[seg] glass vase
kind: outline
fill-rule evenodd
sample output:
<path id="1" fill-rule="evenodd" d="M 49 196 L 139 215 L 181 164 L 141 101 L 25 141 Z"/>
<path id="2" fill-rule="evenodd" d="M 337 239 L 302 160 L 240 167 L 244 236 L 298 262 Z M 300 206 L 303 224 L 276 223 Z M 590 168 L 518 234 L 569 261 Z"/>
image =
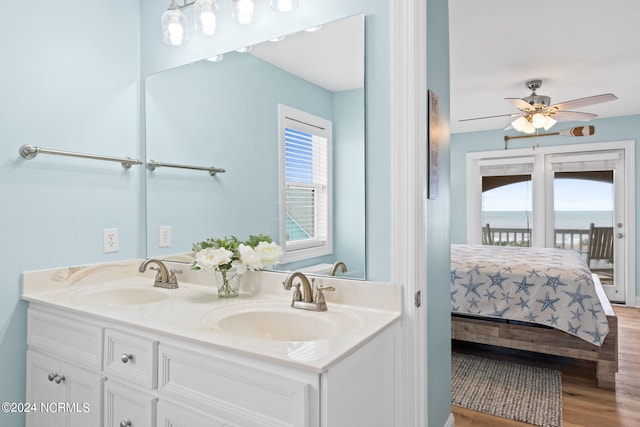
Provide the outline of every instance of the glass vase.
<path id="1" fill-rule="evenodd" d="M 221 270 L 215 270 L 215 274 L 218 291 L 218 296 L 221 298 L 237 297 L 239 293 L 241 275 L 237 273 L 236 269 L 232 268 L 233 269 Z"/>

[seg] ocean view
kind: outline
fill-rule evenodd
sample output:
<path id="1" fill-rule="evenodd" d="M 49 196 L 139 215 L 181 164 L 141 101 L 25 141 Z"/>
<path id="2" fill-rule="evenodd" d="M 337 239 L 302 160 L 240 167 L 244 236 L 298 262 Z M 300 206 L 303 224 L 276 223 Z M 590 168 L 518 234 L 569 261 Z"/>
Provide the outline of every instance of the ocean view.
<path id="1" fill-rule="evenodd" d="M 611 227 L 613 224 L 613 211 L 556 211 L 555 218 L 555 229 L 589 229 L 589 225 L 593 222 L 597 226 L 606 226 Z M 492 228 L 527 228 L 531 227 L 532 221 L 532 213 L 523 211 L 484 211 L 482 225 L 489 223 Z"/>

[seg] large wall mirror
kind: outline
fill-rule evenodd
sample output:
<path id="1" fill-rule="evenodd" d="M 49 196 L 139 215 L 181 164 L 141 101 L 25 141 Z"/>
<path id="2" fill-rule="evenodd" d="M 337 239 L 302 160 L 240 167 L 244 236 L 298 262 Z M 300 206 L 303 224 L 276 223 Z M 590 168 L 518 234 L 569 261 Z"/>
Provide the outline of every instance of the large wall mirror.
<path id="1" fill-rule="evenodd" d="M 268 234 L 277 241 L 279 230 L 279 210 L 278 103 L 333 121 L 333 254 L 321 257 L 275 267 L 280 270 L 301 269 L 343 261 L 347 266 L 345 277 L 364 279 L 366 269 L 365 236 L 365 123 L 364 50 L 364 15 L 357 15 L 322 25 L 318 31 L 289 34 L 281 41 L 266 41 L 255 46 L 247 53 L 227 52 L 219 62 L 204 60 L 146 77 L 146 158 L 156 162 L 221 168 L 226 171 L 213 176 L 205 171 L 163 167 L 147 172 L 147 256 L 187 261 L 192 244 L 208 237 L 236 236 L 243 241 L 253 234 Z M 170 227 L 170 246 L 161 236 Z"/>

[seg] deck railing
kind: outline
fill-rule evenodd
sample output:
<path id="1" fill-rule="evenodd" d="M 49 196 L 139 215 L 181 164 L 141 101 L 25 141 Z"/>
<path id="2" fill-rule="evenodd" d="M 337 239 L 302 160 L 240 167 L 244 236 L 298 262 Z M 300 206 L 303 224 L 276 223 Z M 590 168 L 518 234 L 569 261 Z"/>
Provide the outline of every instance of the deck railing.
<path id="1" fill-rule="evenodd" d="M 509 228 L 491 227 L 489 232 L 491 244 L 502 246 L 531 246 L 531 229 L 523 228 Z M 586 254 L 589 246 L 589 229 L 555 229 L 555 248 L 570 249 Z M 486 233 L 486 229 L 482 231 Z"/>

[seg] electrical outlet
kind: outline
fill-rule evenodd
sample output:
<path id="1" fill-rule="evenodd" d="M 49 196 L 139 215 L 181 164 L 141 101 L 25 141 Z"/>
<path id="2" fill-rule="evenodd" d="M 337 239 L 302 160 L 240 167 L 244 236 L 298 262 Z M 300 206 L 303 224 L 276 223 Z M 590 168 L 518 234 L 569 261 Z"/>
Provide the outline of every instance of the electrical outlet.
<path id="1" fill-rule="evenodd" d="M 118 252 L 119 248 L 119 235 L 118 228 L 108 228 L 103 230 L 103 241 L 104 253 Z"/>
<path id="2" fill-rule="evenodd" d="M 171 226 L 160 226 L 159 229 L 159 247 L 170 247 L 171 245 Z"/>

